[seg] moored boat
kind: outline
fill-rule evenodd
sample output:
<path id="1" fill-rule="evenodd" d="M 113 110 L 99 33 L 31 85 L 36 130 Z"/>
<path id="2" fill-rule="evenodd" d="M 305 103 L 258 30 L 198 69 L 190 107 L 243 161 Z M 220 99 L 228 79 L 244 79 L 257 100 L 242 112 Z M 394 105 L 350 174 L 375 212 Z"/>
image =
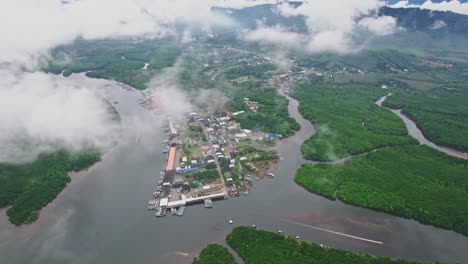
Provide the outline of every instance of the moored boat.
<path id="1" fill-rule="evenodd" d="M 177 216 L 182 216 L 183 215 L 186 208 L 185 206 L 181 206 L 177 211 L 177 213 L 176 211 Z"/>
<path id="2" fill-rule="evenodd" d="M 158 207 L 156 210 L 155 216 L 157 217 L 161 217 L 166 215 L 166 208 L 164 208 Z"/>
<path id="3" fill-rule="evenodd" d="M 205 208 L 212 208 L 213 204 L 212 200 L 210 199 L 206 199 L 205 198 L 204 203 Z"/>

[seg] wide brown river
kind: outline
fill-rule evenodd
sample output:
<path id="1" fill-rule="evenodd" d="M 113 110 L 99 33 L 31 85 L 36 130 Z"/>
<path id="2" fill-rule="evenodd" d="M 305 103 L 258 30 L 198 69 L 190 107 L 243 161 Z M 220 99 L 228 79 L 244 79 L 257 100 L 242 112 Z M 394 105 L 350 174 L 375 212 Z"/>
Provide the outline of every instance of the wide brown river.
<path id="1" fill-rule="evenodd" d="M 235 226 L 256 224 L 259 228 L 275 231 L 281 229 L 284 233 L 333 247 L 385 256 L 423 260 L 468 263 L 468 238 L 454 232 L 420 224 L 415 221 L 348 205 L 323 198 L 305 191 L 293 182 L 294 173 L 303 161 L 300 151 L 300 144 L 315 132 L 311 123 L 302 118 L 297 110 L 298 101 L 290 100 L 289 112 L 303 127 L 295 136 L 277 143 L 279 154 L 283 159 L 276 168 L 275 178 L 255 182 L 256 187 L 246 196 L 215 202 L 212 209 L 206 209 L 201 205 L 188 207 L 183 217 L 169 216 L 157 219 L 145 209 L 154 187 L 154 181 L 164 166 L 165 158 L 161 152 L 164 136 L 152 115 L 138 104 L 139 93 L 121 89 L 116 83 L 100 80 L 90 80 L 78 75 L 68 79 L 78 84 L 109 85 L 102 88 L 108 98 L 120 102 L 116 106 L 121 114 L 125 125 L 122 141 L 117 147 L 104 156 L 103 161 L 84 172 L 72 176 L 72 181 L 56 200 L 41 211 L 38 221 L 30 225 L 16 227 L 9 224 L 3 208 L 0 217 L 0 263 L 113 263 L 189 263 L 205 244 L 212 242 L 224 243 L 226 234 Z M 229 225 L 226 219 L 233 219 L 234 223 Z"/>

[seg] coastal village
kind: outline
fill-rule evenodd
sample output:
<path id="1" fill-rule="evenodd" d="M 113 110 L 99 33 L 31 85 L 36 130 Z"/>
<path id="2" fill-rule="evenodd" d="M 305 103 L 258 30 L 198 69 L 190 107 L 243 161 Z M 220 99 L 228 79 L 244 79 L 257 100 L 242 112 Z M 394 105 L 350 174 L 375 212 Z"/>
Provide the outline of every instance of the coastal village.
<path id="1" fill-rule="evenodd" d="M 168 137 L 164 142 L 162 152 L 167 155 L 167 162 L 165 167 L 156 178 L 156 185 L 153 196 L 148 205 L 148 210 L 155 210 L 155 217 L 164 217 L 169 209 L 173 215 L 183 215 L 186 207 L 192 204 L 203 203 L 206 208 L 212 208 L 213 201 L 248 195 L 249 191 L 255 187 L 255 182 L 265 178 L 272 178 L 276 175 L 269 171 L 279 158 L 273 148 L 275 140 L 283 136 L 270 133 L 256 132 L 241 128 L 235 117 L 244 114 L 244 110 L 217 115 L 205 113 L 190 113 L 184 123 L 169 119 L 166 130 Z M 248 98 L 244 98 L 244 102 L 248 107 L 249 111 L 257 111 L 259 106 L 258 102 L 252 101 Z"/>

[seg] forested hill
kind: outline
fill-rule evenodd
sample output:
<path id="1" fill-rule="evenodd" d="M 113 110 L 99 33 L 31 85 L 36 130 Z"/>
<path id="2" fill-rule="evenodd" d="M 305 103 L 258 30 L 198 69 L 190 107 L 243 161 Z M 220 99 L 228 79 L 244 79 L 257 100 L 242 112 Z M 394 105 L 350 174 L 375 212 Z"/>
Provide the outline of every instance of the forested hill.
<path id="1" fill-rule="evenodd" d="M 250 7 L 240 9 L 230 8 L 219 8 L 215 7 L 214 10 L 221 13 L 229 16 L 237 22 L 244 28 L 254 28 L 258 25 L 258 21 L 261 19 L 262 23 L 267 26 L 278 25 L 278 24 L 298 32 L 306 32 L 305 19 L 301 16 L 292 16 L 286 17 L 281 15 L 277 10 L 277 5 L 273 4 L 263 4 Z M 301 2 L 290 2 L 289 4 L 293 6 L 298 6 L 302 4 Z"/>
<path id="2" fill-rule="evenodd" d="M 393 8 L 384 6 L 380 10 L 380 15 L 392 16 L 396 18 L 399 26 L 409 30 L 427 31 L 428 30 L 443 30 L 452 33 L 463 34 L 468 35 L 468 16 L 446 11 L 437 11 L 415 8 Z"/>
<path id="3" fill-rule="evenodd" d="M 399 26 L 408 30 L 427 31 L 432 31 L 437 30 L 443 32 L 462 34 L 468 35 L 468 16 L 446 11 L 438 11 L 415 8 L 395 8 L 384 6 L 379 9 L 379 15 L 384 16 L 396 17 Z M 218 11 L 229 16 L 238 22 L 242 27 L 253 28 L 257 26 L 259 18 L 266 25 L 270 26 L 279 24 L 290 29 L 298 32 L 302 32 L 306 31 L 304 17 L 300 16 L 292 16 L 286 17 L 282 16 L 274 4 L 265 4 L 241 9 L 227 8 L 214 8 Z M 293 6 L 298 6 L 302 4 L 301 2 L 290 2 L 289 4 Z"/>

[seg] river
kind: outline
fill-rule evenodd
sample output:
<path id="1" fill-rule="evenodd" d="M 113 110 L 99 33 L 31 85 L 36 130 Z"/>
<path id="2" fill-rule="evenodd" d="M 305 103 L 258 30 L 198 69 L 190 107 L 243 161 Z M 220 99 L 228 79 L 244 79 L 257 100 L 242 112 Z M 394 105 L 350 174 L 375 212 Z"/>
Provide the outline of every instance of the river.
<path id="1" fill-rule="evenodd" d="M 138 104 L 139 93 L 121 89 L 116 82 L 86 79 L 81 75 L 72 75 L 70 81 L 82 84 L 99 86 L 110 100 L 120 102 L 115 105 L 121 115 L 125 128 L 121 144 L 106 155 L 101 162 L 85 172 L 72 175 L 72 181 L 56 200 L 43 209 L 38 220 L 33 224 L 17 227 L 10 225 L 2 209 L 0 219 L 0 263 L 178 263 L 190 263 L 193 257 L 208 243 L 224 243 L 226 234 L 235 226 L 256 224 L 259 228 L 275 231 L 281 229 L 284 233 L 326 245 L 354 251 L 364 251 L 372 254 L 411 259 L 464 262 L 468 259 L 468 238 L 459 234 L 386 214 L 329 200 L 306 191 L 293 182 L 295 170 L 305 161 L 301 157 L 300 146 L 303 141 L 314 133 L 314 127 L 297 112 L 298 102 L 290 98 L 289 113 L 301 124 L 302 129 L 292 137 L 279 142 L 277 147 L 282 160 L 275 169 L 275 178 L 256 181 L 256 187 L 246 196 L 215 202 L 212 209 L 206 209 L 201 205 L 188 207 L 183 217 L 168 216 L 157 219 L 145 209 L 154 187 L 154 181 L 163 167 L 165 159 L 161 152 L 164 135 L 160 130 L 156 118 Z M 148 126 L 135 126 L 135 119 Z M 234 224 L 229 225 L 226 219 L 233 219 Z M 219 230 L 214 229 L 216 225 L 222 226 Z M 135 141 L 137 135 L 141 140 Z"/>
<path id="2" fill-rule="evenodd" d="M 420 144 L 425 145 L 437 150 L 445 153 L 452 156 L 464 159 L 468 159 L 468 154 L 448 147 L 442 146 L 437 145 L 427 139 L 420 130 L 415 123 L 415 122 L 403 114 L 401 110 L 391 109 L 382 105 L 387 98 L 393 94 L 389 93 L 378 100 L 374 103 L 381 107 L 388 109 L 402 119 L 406 126 L 408 130 L 408 134 L 417 140 Z"/>

